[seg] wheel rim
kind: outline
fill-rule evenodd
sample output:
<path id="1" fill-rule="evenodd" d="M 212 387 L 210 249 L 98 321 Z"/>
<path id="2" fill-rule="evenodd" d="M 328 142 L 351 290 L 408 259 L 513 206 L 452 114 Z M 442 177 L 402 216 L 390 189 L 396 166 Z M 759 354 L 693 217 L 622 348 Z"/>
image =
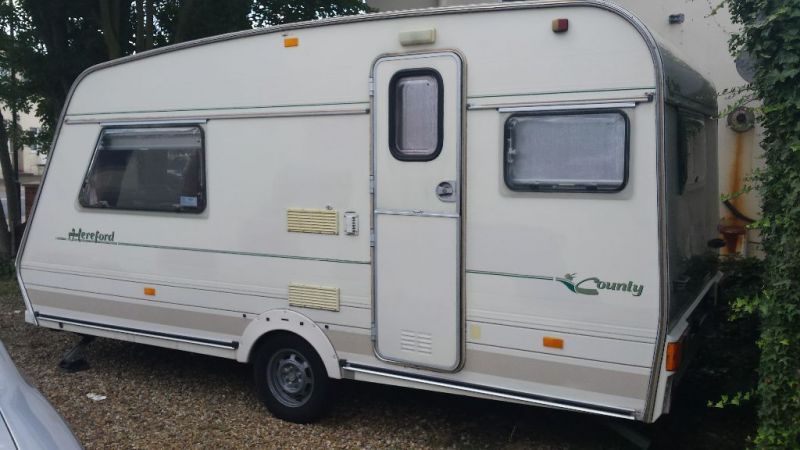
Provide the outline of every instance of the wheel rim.
<path id="1" fill-rule="evenodd" d="M 270 359 L 267 369 L 267 378 L 268 386 L 273 396 L 281 403 L 289 407 L 299 407 L 306 403 L 312 395 L 314 386 L 314 378 L 312 369 L 307 359 L 300 353 L 291 349 L 283 349 L 274 353 Z"/>

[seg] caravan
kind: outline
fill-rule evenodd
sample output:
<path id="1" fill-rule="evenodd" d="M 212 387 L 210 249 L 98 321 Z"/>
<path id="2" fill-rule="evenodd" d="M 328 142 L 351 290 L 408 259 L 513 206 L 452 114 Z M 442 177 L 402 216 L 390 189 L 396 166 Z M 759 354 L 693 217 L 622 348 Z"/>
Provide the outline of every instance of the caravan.
<path id="1" fill-rule="evenodd" d="M 253 364 L 258 392 L 275 416 L 303 423 L 322 413 L 334 379 L 354 379 L 652 422 L 669 410 L 670 393 L 699 318 L 719 279 L 708 257 L 717 242 L 716 94 L 714 88 L 625 9 L 598 0 L 555 0 L 371 14 L 258 29 L 166 47 L 92 67 L 75 81 L 60 121 L 43 183 L 18 256 L 18 275 L 26 304 L 26 321 L 39 326 L 213 355 Z"/>

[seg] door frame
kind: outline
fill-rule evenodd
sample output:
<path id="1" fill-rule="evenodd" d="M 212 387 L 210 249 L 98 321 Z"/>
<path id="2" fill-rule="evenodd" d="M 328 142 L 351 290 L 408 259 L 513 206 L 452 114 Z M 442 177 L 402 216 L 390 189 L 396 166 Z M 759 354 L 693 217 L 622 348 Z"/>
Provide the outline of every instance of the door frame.
<path id="1" fill-rule="evenodd" d="M 466 304 L 465 300 L 466 274 L 466 204 L 467 200 L 466 191 L 466 126 L 467 100 L 466 77 L 467 65 L 466 58 L 459 50 L 446 48 L 394 53 L 385 53 L 377 56 L 371 65 L 369 79 L 369 90 L 371 114 L 370 125 L 370 241 L 371 271 L 371 322 L 370 337 L 374 356 L 380 361 L 433 372 L 452 373 L 462 370 L 466 362 Z M 458 152 L 457 161 L 458 228 L 459 232 L 459 240 L 457 248 L 457 311 L 458 321 L 457 326 L 458 362 L 455 367 L 448 369 L 435 368 L 386 358 L 380 354 L 377 344 L 377 310 L 378 306 L 377 291 L 377 231 L 376 227 L 377 207 L 377 183 L 376 178 L 377 136 L 378 118 L 376 112 L 376 70 L 379 63 L 385 60 L 421 59 L 427 56 L 446 56 L 455 56 L 459 64 L 459 96 L 458 119 L 459 131 L 456 135 Z M 441 217 L 441 214 L 431 213 L 430 217 Z"/>

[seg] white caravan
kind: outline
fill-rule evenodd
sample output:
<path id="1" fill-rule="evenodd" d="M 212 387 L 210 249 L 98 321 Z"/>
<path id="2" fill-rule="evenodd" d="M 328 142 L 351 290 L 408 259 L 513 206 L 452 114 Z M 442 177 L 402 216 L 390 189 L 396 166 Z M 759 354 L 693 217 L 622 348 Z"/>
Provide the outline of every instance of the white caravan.
<path id="1" fill-rule="evenodd" d="M 717 235 L 716 91 L 627 11 L 604 1 L 521 2 L 355 16 L 230 34 L 155 50 L 93 67 L 80 76 L 68 97 L 35 210 L 25 235 L 17 265 L 30 324 L 213 355 L 255 364 L 256 385 L 265 403 L 278 417 L 302 423 L 323 411 L 332 379 L 348 378 L 652 422 L 667 411 L 680 359 L 719 277 L 705 262 Z"/>

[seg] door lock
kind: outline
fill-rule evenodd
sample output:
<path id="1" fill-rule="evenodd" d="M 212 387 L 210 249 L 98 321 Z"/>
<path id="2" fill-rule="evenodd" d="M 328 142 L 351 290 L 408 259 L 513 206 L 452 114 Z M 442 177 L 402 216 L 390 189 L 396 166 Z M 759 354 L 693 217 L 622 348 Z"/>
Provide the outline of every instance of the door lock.
<path id="1" fill-rule="evenodd" d="M 447 202 L 455 202 L 457 198 L 456 192 L 455 181 L 443 181 L 436 186 L 436 194 L 440 201 Z"/>

